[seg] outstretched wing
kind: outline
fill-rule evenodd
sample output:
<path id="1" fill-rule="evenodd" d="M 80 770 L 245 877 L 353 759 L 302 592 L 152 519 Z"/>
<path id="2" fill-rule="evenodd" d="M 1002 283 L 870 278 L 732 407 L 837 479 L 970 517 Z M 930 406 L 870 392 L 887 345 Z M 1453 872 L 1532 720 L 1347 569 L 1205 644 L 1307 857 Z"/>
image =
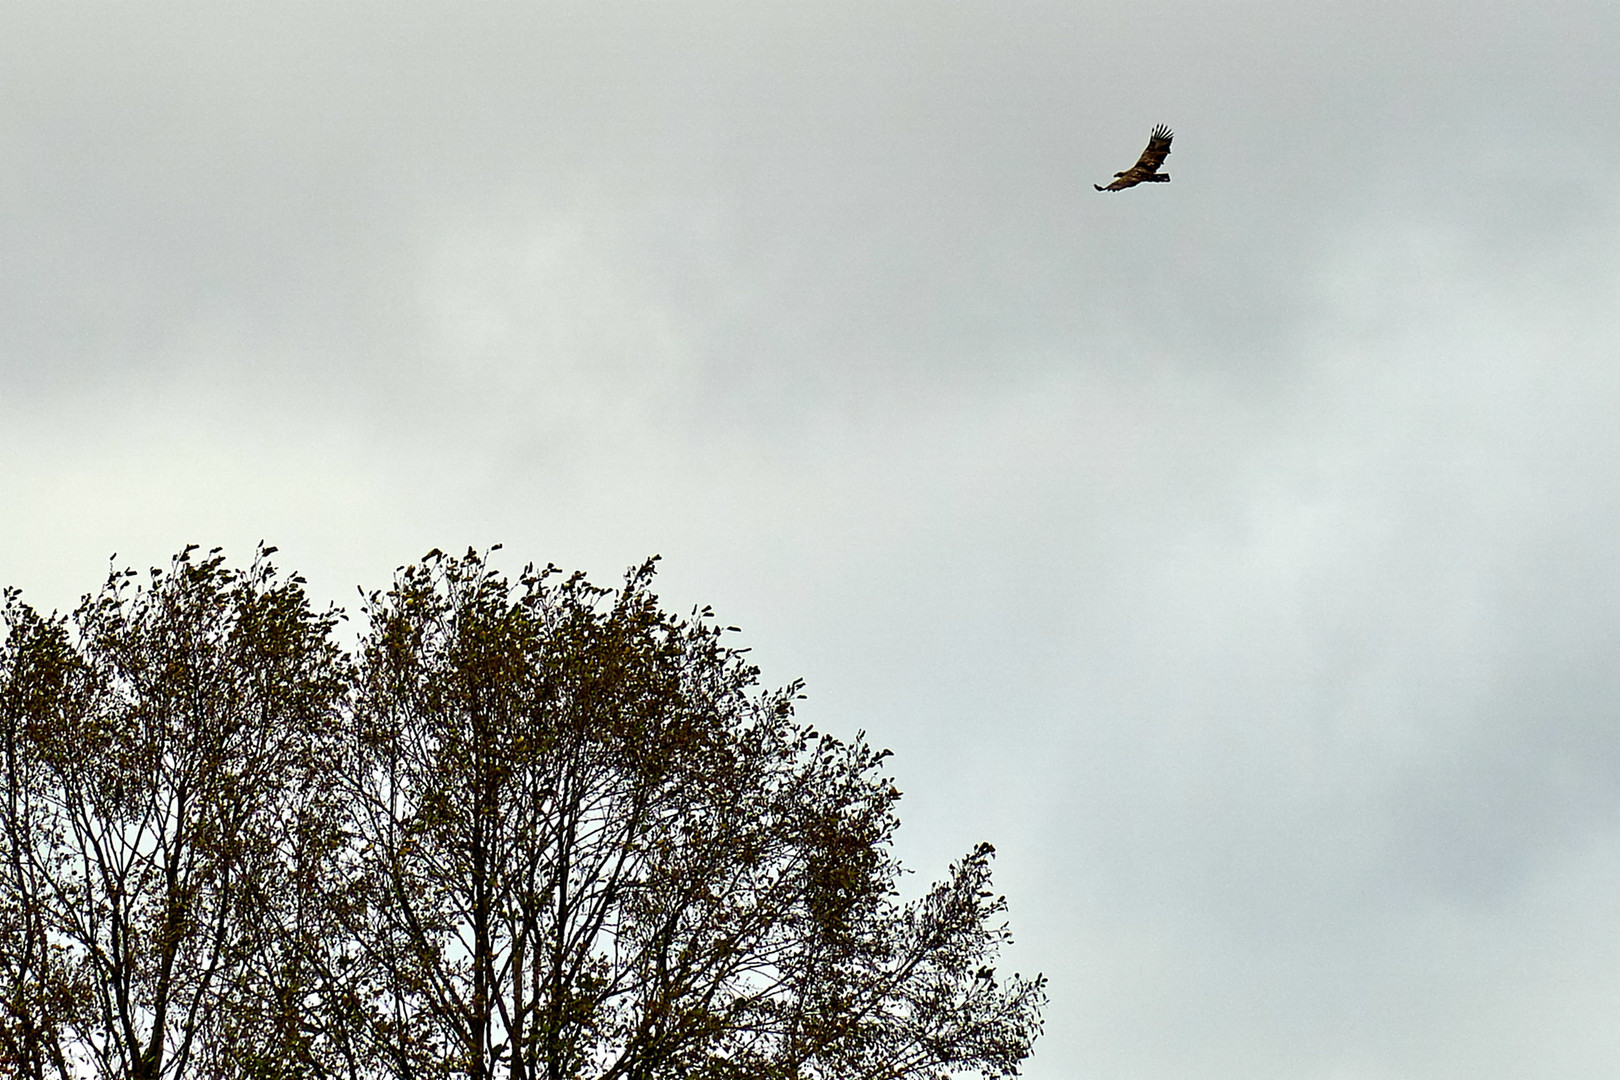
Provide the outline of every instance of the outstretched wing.
<path id="1" fill-rule="evenodd" d="M 1136 173 L 1140 171 L 1143 175 L 1152 175 L 1163 165 L 1165 158 L 1169 155 L 1173 134 L 1165 125 L 1159 124 L 1152 130 L 1149 143 L 1136 164 L 1129 172 Z"/>

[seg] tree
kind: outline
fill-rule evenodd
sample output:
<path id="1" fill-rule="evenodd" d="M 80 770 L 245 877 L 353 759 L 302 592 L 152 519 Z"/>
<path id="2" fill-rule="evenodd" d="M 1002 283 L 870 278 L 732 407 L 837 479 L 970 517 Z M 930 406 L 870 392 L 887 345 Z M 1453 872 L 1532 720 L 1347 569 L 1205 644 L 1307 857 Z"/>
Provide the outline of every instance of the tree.
<path id="1" fill-rule="evenodd" d="M 4 643 L 0 643 L 0 751 L 4 756 L 3 790 L 0 794 L 0 847 L 5 862 L 0 869 L 0 1075 L 42 1080 L 49 1075 L 68 1080 L 72 1070 L 64 1053 L 63 1032 L 83 1019 L 87 986 L 79 979 L 60 940 L 54 935 L 52 894 L 38 854 L 53 849 L 58 837 L 47 809 L 53 801 L 49 772 L 36 750 L 37 734 L 56 720 L 78 672 L 77 661 L 61 619 L 44 619 L 21 603 L 17 591 L 8 589 L 3 596 Z"/>
<path id="2" fill-rule="evenodd" d="M 920 902 L 899 907 L 891 845 L 898 793 L 881 768 L 887 753 L 822 735 L 792 720 L 799 685 L 757 693 L 757 670 L 726 645 L 708 610 L 682 621 L 662 612 L 650 590 L 653 562 L 633 570 L 616 593 L 530 566 L 513 587 L 473 551 L 458 560 L 436 552 L 366 604 L 371 631 L 358 666 L 354 830 L 363 843 L 367 922 L 359 927 L 377 1051 L 394 1075 L 509 1075 L 515 1080 L 639 1077 L 933 1077 L 961 1067 L 998 1075 L 1014 1072 L 1036 1031 L 1042 980 L 994 981 L 991 962 L 1007 931 L 991 923 L 1004 906 L 988 889 L 989 845 L 981 846 Z"/>
<path id="3" fill-rule="evenodd" d="M 74 1076 L 526 1080 L 932 1080 L 961 1072 L 1013 1075 L 1038 1033 L 1045 980 L 995 974 L 1005 902 L 990 890 L 991 847 L 981 844 L 917 901 L 901 903 L 892 846 L 899 793 L 883 770 L 888 752 L 821 734 L 793 717 L 800 684 L 770 691 L 706 608 L 680 619 L 659 608 L 649 561 L 610 591 L 550 566 L 505 579 L 484 555 L 432 553 L 362 600 L 363 640 L 351 654 L 333 642 L 338 613 L 311 611 L 300 578 L 277 574 L 264 548 L 242 572 L 188 550 L 142 588 L 122 571 L 66 621 L 38 617 L 8 593 L 1 673 L 6 868 L 0 878 L 1 1074 Z"/>
<path id="4" fill-rule="evenodd" d="M 279 578 L 263 548 L 247 570 L 230 570 L 217 550 L 198 560 L 189 547 L 143 588 L 132 587 L 133 571 L 116 572 L 73 613 L 78 639 L 71 648 L 61 622 L 40 619 L 8 594 L 6 836 L 10 872 L 0 909 L 23 912 L 21 927 L 39 967 L 34 1000 L 52 1002 L 57 985 L 72 989 L 71 1009 L 41 1009 L 16 1024 L 24 1038 L 37 1031 L 49 1050 L 19 1052 L 13 1067 L 36 1077 L 44 1061 L 60 1072 L 132 1079 L 238 1074 L 243 1062 L 282 1056 L 297 1040 L 276 1029 L 277 1013 L 248 1007 L 264 983 L 255 938 L 278 914 L 273 886 L 286 832 L 303 821 L 309 775 L 324 767 L 318 740 L 337 727 L 335 708 L 345 684 L 330 633 L 335 615 L 310 612 L 298 577 Z"/>

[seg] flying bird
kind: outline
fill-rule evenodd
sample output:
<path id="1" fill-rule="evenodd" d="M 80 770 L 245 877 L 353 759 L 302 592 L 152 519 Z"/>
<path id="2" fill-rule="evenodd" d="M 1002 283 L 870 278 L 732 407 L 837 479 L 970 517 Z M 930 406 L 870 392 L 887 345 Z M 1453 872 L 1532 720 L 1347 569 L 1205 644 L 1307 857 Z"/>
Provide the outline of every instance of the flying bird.
<path id="1" fill-rule="evenodd" d="M 1148 145 L 1135 165 L 1126 171 L 1115 173 L 1116 180 L 1106 186 L 1094 185 L 1097 191 L 1118 191 L 1145 182 L 1170 182 L 1170 174 L 1157 172 L 1169 154 L 1173 133 L 1164 125 L 1160 124 L 1152 130 Z"/>

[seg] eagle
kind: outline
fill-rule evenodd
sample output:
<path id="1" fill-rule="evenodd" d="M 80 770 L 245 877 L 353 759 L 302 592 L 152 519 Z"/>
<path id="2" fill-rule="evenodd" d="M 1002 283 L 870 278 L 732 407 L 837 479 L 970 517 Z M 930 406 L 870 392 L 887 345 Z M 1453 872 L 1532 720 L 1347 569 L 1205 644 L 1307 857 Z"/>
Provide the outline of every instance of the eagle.
<path id="1" fill-rule="evenodd" d="M 1114 174 L 1116 179 L 1107 186 L 1094 185 L 1097 191 L 1119 191 L 1143 182 L 1170 182 L 1170 174 L 1157 172 L 1169 154 L 1173 134 L 1169 128 L 1161 124 L 1152 129 L 1149 142 L 1136 164 L 1128 170 Z"/>

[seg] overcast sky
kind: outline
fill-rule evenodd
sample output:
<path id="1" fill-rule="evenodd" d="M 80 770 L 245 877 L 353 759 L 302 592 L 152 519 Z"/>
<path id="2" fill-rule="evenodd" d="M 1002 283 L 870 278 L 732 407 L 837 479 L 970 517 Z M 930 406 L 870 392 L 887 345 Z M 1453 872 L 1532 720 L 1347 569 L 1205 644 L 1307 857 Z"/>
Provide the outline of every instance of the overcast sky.
<path id="1" fill-rule="evenodd" d="M 895 749 L 905 859 L 925 881 L 982 838 L 995 842 L 1018 943 L 1011 965 L 1051 977 L 1047 1032 L 1026 1072 L 1035 1080 L 1579 1080 L 1620 1075 L 1620 595 L 1620 6 L 1609 0 L 879 3 L 441 5 L 0 4 L 0 578 L 40 608 L 69 607 L 118 563 L 150 567 L 192 541 L 246 558 L 262 537 L 325 598 L 346 603 L 428 549 L 505 544 L 510 566 L 550 560 L 605 582 L 655 552 L 667 607 L 709 604 L 743 631 L 771 684 L 808 679 L 807 721 Z M 1161 121 L 1176 130 L 1170 183 L 1098 195 Z"/>

